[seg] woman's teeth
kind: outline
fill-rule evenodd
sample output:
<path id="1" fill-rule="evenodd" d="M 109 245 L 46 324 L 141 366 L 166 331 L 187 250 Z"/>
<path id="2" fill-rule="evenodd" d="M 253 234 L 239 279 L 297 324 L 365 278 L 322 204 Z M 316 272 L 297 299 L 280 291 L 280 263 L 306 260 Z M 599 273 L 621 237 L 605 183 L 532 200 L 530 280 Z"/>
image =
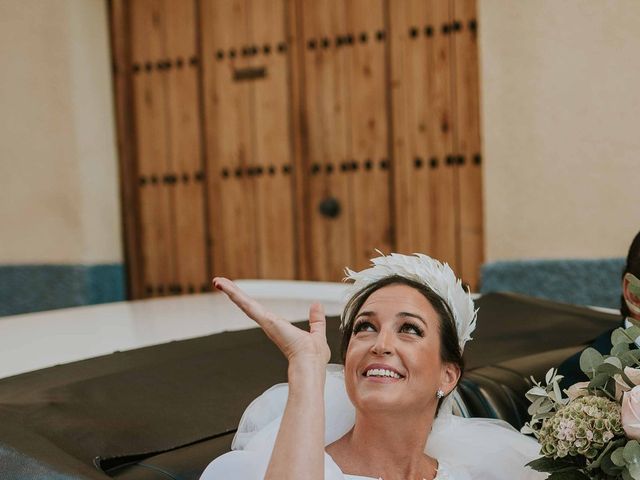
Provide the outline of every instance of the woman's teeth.
<path id="1" fill-rule="evenodd" d="M 372 376 L 379 377 L 389 377 L 399 379 L 401 378 L 400 375 L 392 371 L 384 369 L 373 369 L 366 371 L 366 376 L 368 377 Z"/>

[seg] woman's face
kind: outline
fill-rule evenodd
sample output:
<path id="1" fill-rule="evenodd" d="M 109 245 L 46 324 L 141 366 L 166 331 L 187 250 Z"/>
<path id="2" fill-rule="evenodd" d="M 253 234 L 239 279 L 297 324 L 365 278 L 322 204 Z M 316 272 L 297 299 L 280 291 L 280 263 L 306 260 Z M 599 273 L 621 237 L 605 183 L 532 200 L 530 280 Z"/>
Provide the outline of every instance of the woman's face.
<path id="1" fill-rule="evenodd" d="M 393 284 L 378 289 L 369 296 L 355 317 L 353 331 L 345 358 L 345 381 L 348 394 L 355 407 L 360 410 L 404 410 L 411 407 L 423 410 L 432 406 L 434 410 L 437 404 L 436 391 L 441 388 L 446 394 L 456 386 L 460 370 L 454 365 L 442 363 L 440 356 L 440 322 L 436 312 L 428 300 L 417 289 L 401 284 Z"/>

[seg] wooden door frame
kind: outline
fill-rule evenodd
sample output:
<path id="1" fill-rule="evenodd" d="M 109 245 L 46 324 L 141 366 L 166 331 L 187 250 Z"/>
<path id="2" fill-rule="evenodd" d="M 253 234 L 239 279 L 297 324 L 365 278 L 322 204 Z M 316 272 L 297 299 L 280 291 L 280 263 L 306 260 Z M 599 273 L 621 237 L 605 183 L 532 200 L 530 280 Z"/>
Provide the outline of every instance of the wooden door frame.
<path id="1" fill-rule="evenodd" d="M 116 126 L 121 208 L 122 234 L 124 261 L 124 269 L 126 273 L 127 299 L 138 299 L 144 297 L 143 280 L 143 267 L 140 238 L 141 227 L 140 223 L 139 196 L 134 180 L 137 174 L 136 137 L 133 104 L 133 87 L 131 69 L 131 39 L 129 2 L 125 0 L 108 0 L 109 29 L 112 60 L 114 103 Z"/>

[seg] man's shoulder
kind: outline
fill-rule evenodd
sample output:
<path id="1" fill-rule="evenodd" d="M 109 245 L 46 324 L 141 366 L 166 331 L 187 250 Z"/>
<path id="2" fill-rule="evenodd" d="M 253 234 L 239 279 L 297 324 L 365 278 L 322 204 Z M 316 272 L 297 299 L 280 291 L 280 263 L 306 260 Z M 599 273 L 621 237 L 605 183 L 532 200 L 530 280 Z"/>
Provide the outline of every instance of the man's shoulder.
<path id="1" fill-rule="evenodd" d="M 613 328 L 604 332 L 594 339 L 590 344 L 567 359 L 558 367 L 558 373 L 564 377 L 561 383 L 562 388 L 566 388 L 578 382 L 588 380 L 586 376 L 580 368 L 580 357 L 583 351 L 587 348 L 593 348 L 604 355 L 608 355 L 612 349 L 611 336 L 615 328 Z"/>

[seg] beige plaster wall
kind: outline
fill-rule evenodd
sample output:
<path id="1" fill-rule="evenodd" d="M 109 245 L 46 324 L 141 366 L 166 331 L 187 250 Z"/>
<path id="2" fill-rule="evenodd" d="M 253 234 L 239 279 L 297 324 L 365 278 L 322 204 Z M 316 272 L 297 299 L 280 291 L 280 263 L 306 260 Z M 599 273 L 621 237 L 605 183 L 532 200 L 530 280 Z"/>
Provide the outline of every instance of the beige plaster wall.
<path id="1" fill-rule="evenodd" d="M 637 0 L 601 1 L 597 0 L 478 0 L 479 7 L 485 171 L 486 259 L 582 257 L 587 258 L 624 256 L 633 236 L 640 228 L 640 4 Z"/>
<path id="2" fill-rule="evenodd" d="M 0 0 L 0 153 L 0 264 L 25 263 L 97 263 L 122 261 L 121 234 L 113 105 L 111 82 L 107 9 L 105 0 Z"/>
<path id="3" fill-rule="evenodd" d="M 479 0 L 485 175 L 486 259 L 622 256 L 640 224 L 640 129 L 638 125 L 640 109 L 640 2 L 633 0 L 605 2 L 598 0 Z M 0 0 L 0 205 L 0 263 L 84 263 L 122 261 L 121 232 L 106 7 L 105 0 Z"/>

